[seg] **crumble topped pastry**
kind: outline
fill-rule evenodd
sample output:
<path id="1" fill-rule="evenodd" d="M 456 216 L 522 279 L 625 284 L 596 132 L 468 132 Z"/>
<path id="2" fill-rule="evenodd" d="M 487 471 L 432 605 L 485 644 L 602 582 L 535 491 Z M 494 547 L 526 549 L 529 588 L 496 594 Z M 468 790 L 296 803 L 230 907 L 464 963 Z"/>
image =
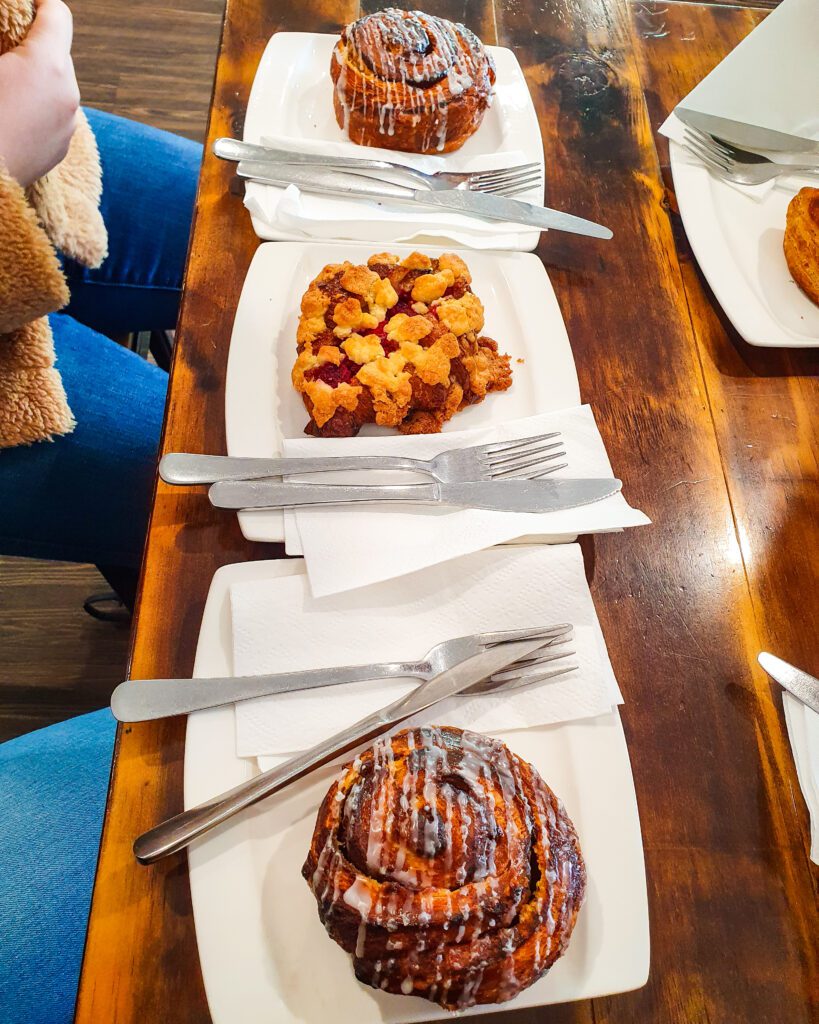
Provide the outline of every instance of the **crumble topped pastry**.
<path id="1" fill-rule="evenodd" d="M 293 385 L 302 395 L 310 420 L 305 432 L 324 437 L 354 436 L 367 421 L 396 428 L 403 433 L 434 433 L 461 408 L 482 401 L 488 392 L 508 390 L 513 380 L 509 356 L 499 353 L 496 342 L 479 334 L 484 325 L 483 305 L 471 290 L 471 276 L 463 259 L 449 252 L 434 258 L 415 252 L 403 259 L 388 253 L 372 255 L 365 266 L 348 263 L 326 265 L 303 296 L 297 336 L 298 354 L 292 373 Z"/>

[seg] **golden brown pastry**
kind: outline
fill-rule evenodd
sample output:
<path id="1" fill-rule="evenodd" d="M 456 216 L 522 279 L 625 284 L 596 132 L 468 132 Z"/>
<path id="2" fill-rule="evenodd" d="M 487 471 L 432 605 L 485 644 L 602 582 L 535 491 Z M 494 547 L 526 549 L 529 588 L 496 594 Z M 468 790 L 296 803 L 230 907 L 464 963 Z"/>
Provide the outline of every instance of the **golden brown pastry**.
<path id="1" fill-rule="evenodd" d="M 449 727 L 422 727 L 383 738 L 343 769 L 322 803 L 303 874 L 315 896 L 320 917 L 331 937 L 352 955 L 356 978 L 376 989 L 425 997 L 450 1010 L 509 1000 L 541 977 L 566 949 L 584 896 L 586 875 L 577 835 L 561 803 L 532 767 L 497 740 Z"/>
<path id="2" fill-rule="evenodd" d="M 791 201 L 787 211 L 784 241 L 784 252 L 787 263 L 794 280 L 803 292 L 815 303 L 819 306 L 819 188 L 803 187 Z"/>
<path id="3" fill-rule="evenodd" d="M 418 11 L 410 12 L 391 8 L 364 17 L 344 28 L 331 56 L 331 75 L 334 86 L 334 106 L 337 122 L 354 143 L 413 152 L 447 152 L 458 149 L 478 128 L 491 101 L 496 69 L 480 41 L 467 27 Z"/>
<path id="4" fill-rule="evenodd" d="M 448 252 L 433 258 L 416 252 L 403 259 L 391 254 L 374 254 L 365 266 L 348 263 L 326 265 L 303 296 L 297 336 L 298 354 L 292 373 L 293 386 L 301 393 L 311 419 L 305 432 L 326 437 L 355 436 L 364 423 L 372 422 L 408 433 L 434 433 L 461 408 L 482 401 L 488 392 L 509 389 L 512 379 L 509 355 L 499 354 L 496 342 L 479 334 L 484 324 L 483 306 L 470 288 L 471 276 L 462 258 Z"/>

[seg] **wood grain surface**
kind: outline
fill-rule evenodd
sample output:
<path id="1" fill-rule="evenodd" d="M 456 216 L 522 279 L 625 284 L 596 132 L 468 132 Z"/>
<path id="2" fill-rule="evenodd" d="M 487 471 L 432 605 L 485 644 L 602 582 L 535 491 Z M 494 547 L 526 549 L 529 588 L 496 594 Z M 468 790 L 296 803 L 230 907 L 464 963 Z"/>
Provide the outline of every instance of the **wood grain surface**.
<path id="1" fill-rule="evenodd" d="M 726 332 L 698 280 L 673 217 L 651 126 L 762 14 L 665 3 L 678 38 L 649 39 L 640 19 L 650 7 L 619 0 L 449 1 L 427 8 L 466 22 L 486 40 L 513 47 L 523 67 L 540 117 L 546 155 L 547 203 L 610 224 L 616 237 L 608 244 L 554 234 L 545 236 L 538 252 L 549 269 L 572 342 L 584 400 L 592 403 L 612 461 L 630 499 L 652 516 L 654 526 L 583 542 L 594 598 L 625 701 L 624 716 L 644 833 L 652 935 L 652 966 L 648 985 L 638 992 L 536 1011 L 508 1011 L 492 1021 L 709 1024 L 732 1022 L 808 1024 L 818 1011 L 816 884 L 806 854 L 806 822 L 775 692 L 754 661 L 763 644 L 810 666 L 809 631 L 817 613 L 817 588 L 790 595 L 816 569 L 807 536 L 811 481 L 809 399 L 816 394 L 807 367 L 781 361 L 775 373 L 761 354 L 750 355 Z M 130 854 L 134 835 L 181 808 L 182 724 L 170 722 L 127 727 L 119 738 L 77 1010 L 78 1022 L 207 1021 L 184 857 L 141 868 Z M 223 452 L 223 381 L 233 310 L 256 242 L 239 201 L 228 193 L 229 167 L 207 156 L 201 182 L 164 439 L 164 449 Z M 210 509 L 202 494 L 158 486 L 134 638 L 133 676 L 190 674 L 203 601 L 218 565 L 272 553 L 242 541 L 233 518 Z M 229 0 L 208 137 L 239 132 L 251 78 L 266 40 L 277 29 L 330 31 L 376 4 Z M 710 33 L 700 55 L 681 47 L 690 30 Z M 765 402 L 795 421 L 793 427 L 766 419 Z M 788 561 L 777 568 L 766 552 Z"/>

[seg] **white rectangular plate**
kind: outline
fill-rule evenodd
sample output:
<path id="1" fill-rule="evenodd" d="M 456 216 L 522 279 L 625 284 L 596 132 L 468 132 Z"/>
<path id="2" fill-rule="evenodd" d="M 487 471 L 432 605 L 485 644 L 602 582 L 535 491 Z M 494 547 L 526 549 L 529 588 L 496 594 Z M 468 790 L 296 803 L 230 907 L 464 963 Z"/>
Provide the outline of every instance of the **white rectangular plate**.
<path id="1" fill-rule="evenodd" d="M 321 801 L 334 769 L 330 766 L 236 817 L 194 844 L 189 851 L 190 882 L 200 961 L 213 1024 L 370 1024 L 451 1019 L 450 1015 L 421 998 L 396 996 L 374 991 L 356 981 L 349 958 L 327 935 L 319 920 L 314 899 L 300 873 Z M 475 1008 L 467 1014 L 507 1010 L 596 997 L 637 988 L 646 982 L 649 965 L 648 910 L 641 835 L 629 758 L 619 715 L 615 712 L 591 720 L 497 734 L 515 752 L 530 761 L 563 800 L 579 834 L 588 873 L 587 896 L 567 952 L 545 977 L 508 1004 Z M 189 716 L 185 757 L 185 807 L 193 807 L 257 773 L 257 762 L 236 758 L 234 710 L 231 706 Z M 300 571 L 300 563 L 273 561 L 225 566 L 215 574 L 204 612 L 193 675 L 201 677 L 230 674 L 233 670 L 229 588 L 234 582 L 268 578 Z"/>
<path id="2" fill-rule="evenodd" d="M 346 260 L 362 263 L 380 248 L 376 244 L 338 243 L 265 243 L 257 249 L 244 284 L 234 322 L 227 370 L 225 407 L 228 455 L 270 457 L 280 453 L 282 438 L 303 437 L 308 418 L 300 396 L 292 386 L 290 375 L 296 355 L 296 335 L 301 298 L 311 281 L 326 264 Z M 473 275 L 473 289 L 483 302 L 486 313 L 485 333 L 512 357 L 513 385 L 508 391 L 488 396 L 484 401 L 457 414 L 443 429 L 468 429 L 579 405 L 579 388 L 572 353 L 560 310 L 545 268 L 535 255 L 524 253 L 487 253 L 460 251 Z M 242 533 L 250 540 L 276 543 L 284 540 L 282 512 L 255 510 L 238 513 Z M 389 250 L 403 257 L 414 247 L 394 245 Z M 316 438 L 316 454 L 322 453 L 322 439 Z M 373 426 L 363 432 L 391 433 Z M 426 245 L 422 250 L 431 254 L 442 251 Z"/>
<path id="3" fill-rule="evenodd" d="M 330 63 L 337 35 L 300 32 L 279 32 L 270 39 L 258 67 L 249 98 L 243 138 L 257 144 L 268 138 L 284 148 L 393 161 L 425 170 L 431 166 L 451 171 L 469 171 L 498 166 L 498 154 L 517 154 L 512 162 L 538 162 L 543 172 L 544 156 L 540 127 L 523 72 L 511 49 L 486 47 L 496 62 L 497 77 L 494 100 L 478 130 L 460 149 L 450 154 L 421 155 L 353 144 L 335 121 Z M 468 233 L 472 220 L 457 214 L 427 213 L 417 210 L 417 230 L 411 240 L 443 244 L 452 237 L 435 225 L 443 221 Z M 490 248 L 533 250 L 541 234 L 535 229 L 504 228 L 501 245 L 496 238 Z M 273 231 L 261 219 L 253 217 L 254 231 L 265 240 L 297 240 L 303 236 L 283 229 Z M 543 185 L 515 196 L 522 200 L 543 205 Z M 250 182 L 246 185 L 250 196 L 272 187 Z M 407 238 L 407 225 L 396 223 L 393 239 Z M 355 201 L 351 201 L 351 219 L 355 218 Z"/>

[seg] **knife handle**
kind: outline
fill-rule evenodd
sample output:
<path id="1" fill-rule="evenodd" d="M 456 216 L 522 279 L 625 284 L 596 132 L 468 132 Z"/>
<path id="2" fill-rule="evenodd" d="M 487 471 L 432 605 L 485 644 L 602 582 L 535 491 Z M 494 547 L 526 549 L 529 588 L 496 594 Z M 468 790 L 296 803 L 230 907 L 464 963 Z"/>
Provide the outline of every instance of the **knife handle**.
<path id="1" fill-rule="evenodd" d="M 262 508 L 286 508 L 328 506 L 352 503 L 374 503 L 388 501 L 396 501 L 420 503 L 441 503 L 441 489 L 438 483 L 403 485 L 335 485 L 284 483 L 279 484 L 268 480 L 246 481 L 220 481 L 210 486 L 209 495 L 213 507 L 231 509 Z"/>

